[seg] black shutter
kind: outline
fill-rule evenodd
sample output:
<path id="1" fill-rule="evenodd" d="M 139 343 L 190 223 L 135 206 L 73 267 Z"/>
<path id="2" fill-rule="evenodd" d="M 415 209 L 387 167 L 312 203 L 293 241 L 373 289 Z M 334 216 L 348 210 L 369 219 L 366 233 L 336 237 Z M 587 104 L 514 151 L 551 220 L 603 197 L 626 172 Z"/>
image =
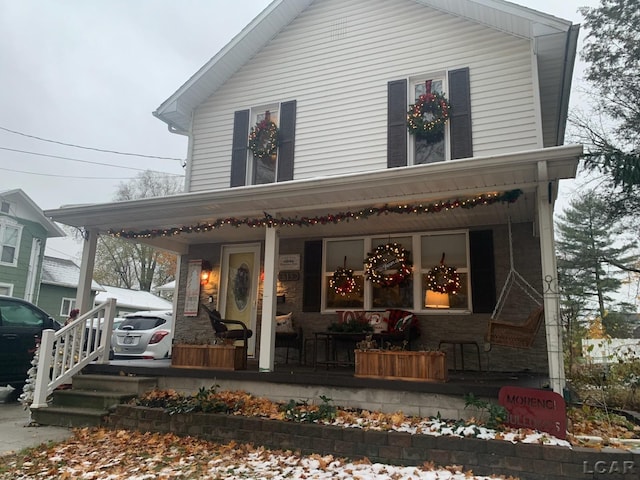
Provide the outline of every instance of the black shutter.
<path id="1" fill-rule="evenodd" d="M 247 152 L 248 144 L 249 122 L 250 110 L 243 110 L 234 112 L 234 125 L 232 145 L 230 187 L 243 186 L 246 184 Z"/>
<path id="2" fill-rule="evenodd" d="M 456 70 L 449 71 L 449 99 L 452 106 L 450 120 L 451 148 L 451 158 L 455 159 L 473 157 L 472 136 L 471 111 L 469 76 L 469 67 Z"/>
<path id="3" fill-rule="evenodd" d="M 322 268 L 322 240 L 305 241 L 304 251 L 303 272 L 303 312 L 318 312 L 321 310 Z"/>
<path id="4" fill-rule="evenodd" d="M 398 167 L 407 165 L 407 128 L 406 124 L 407 112 L 407 81 L 405 79 L 388 82 L 388 120 L 387 143 L 387 164 L 388 168 Z"/>
<path id="5" fill-rule="evenodd" d="M 296 100 L 281 103 L 280 114 L 279 143 L 278 157 L 277 178 L 277 182 L 293 180 L 294 166 L 295 133 L 296 115 Z"/>
<path id="6" fill-rule="evenodd" d="M 495 307 L 496 299 L 495 274 L 493 240 L 493 230 L 469 231 L 470 243 L 471 283 L 472 293 L 473 309 L 474 313 L 492 313 Z"/>

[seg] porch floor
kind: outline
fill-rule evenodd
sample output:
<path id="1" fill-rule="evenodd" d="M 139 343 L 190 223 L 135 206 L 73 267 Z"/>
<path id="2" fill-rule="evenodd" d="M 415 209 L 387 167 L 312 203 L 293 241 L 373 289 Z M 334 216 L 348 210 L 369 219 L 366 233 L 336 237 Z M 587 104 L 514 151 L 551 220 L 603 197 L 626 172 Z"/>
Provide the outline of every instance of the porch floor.
<path id="1" fill-rule="evenodd" d="M 462 396 L 469 393 L 482 397 L 497 398 L 500 389 L 504 386 L 515 386 L 531 388 L 548 388 L 548 376 L 526 371 L 514 372 L 458 371 L 448 370 L 449 381 L 444 382 L 393 380 L 354 377 L 354 367 L 320 367 L 316 369 L 312 366 L 295 363 L 276 364 L 273 372 L 259 372 L 257 360 L 249 359 L 247 370 L 223 370 L 196 368 L 171 367 L 171 359 L 153 360 L 126 360 L 116 359 L 107 364 L 92 363 L 85 368 L 83 372 L 97 374 L 132 375 L 156 377 L 180 377 L 217 380 L 236 380 L 257 383 L 336 387 L 389 390 L 402 390 L 408 392 L 440 394 L 454 396 Z"/>

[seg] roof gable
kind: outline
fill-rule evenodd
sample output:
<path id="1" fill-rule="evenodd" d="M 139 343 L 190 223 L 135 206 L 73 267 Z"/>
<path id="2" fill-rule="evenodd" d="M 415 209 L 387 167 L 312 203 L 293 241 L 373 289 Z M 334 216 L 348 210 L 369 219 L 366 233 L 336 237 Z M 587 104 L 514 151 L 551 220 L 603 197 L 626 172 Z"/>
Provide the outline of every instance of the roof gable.
<path id="1" fill-rule="evenodd" d="M 411 0 L 417 3 L 449 14 L 454 15 L 515 36 L 533 40 L 536 49 L 545 146 L 559 145 L 563 143 L 570 88 L 577 41 L 578 28 L 567 21 L 502 0 Z M 170 129 L 178 134 L 190 132 L 192 115 L 196 108 L 212 95 L 236 72 L 249 61 L 268 43 L 316 0 L 275 0 L 157 109 L 153 114 L 169 125 Z"/>
<path id="2" fill-rule="evenodd" d="M 12 189 L 14 190 L 0 191 L 0 199 L 4 200 L 16 205 L 16 211 L 9 212 L 8 216 L 18 219 L 23 219 L 33 221 L 39 223 L 44 228 L 47 233 L 47 238 L 56 237 L 61 237 L 66 236 L 65 232 L 53 222 L 45 216 L 43 212 L 23 190 L 19 189 Z"/>
<path id="3" fill-rule="evenodd" d="M 79 283 L 80 273 L 80 268 L 76 263 L 71 260 L 45 256 L 43 262 L 41 283 L 66 287 L 77 288 Z M 102 291 L 105 290 L 96 282 L 92 280 L 91 290 Z"/>

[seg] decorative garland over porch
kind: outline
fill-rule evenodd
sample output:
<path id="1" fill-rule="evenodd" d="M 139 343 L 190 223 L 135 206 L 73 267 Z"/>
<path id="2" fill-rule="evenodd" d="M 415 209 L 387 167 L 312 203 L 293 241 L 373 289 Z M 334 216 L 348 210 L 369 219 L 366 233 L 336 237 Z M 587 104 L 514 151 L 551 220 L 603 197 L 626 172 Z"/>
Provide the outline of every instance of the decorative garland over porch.
<path id="1" fill-rule="evenodd" d="M 372 217 L 389 214 L 424 214 L 437 213 L 458 208 L 472 208 L 482 205 L 491 205 L 497 203 L 513 203 L 524 193 L 519 189 L 502 192 L 481 194 L 471 198 L 450 200 L 426 204 L 406 204 L 393 206 L 371 207 L 354 211 L 331 213 L 324 216 L 306 217 L 274 217 L 264 211 L 264 217 L 252 218 L 246 217 L 242 218 L 232 217 L 215 219 L 213 222 L 162 229 L 144 230 L 139 232 L 120 230 L 109 230 L 107 233 L 115 237 L 128 239 L 166 237 L 184 234 L 208 232 L 226 226 L 239 227 L 243 225 L 254 228 L 261 227 L 306 227 L 316 225 L 335 224 L 345 221 L 363 220 Z"/>

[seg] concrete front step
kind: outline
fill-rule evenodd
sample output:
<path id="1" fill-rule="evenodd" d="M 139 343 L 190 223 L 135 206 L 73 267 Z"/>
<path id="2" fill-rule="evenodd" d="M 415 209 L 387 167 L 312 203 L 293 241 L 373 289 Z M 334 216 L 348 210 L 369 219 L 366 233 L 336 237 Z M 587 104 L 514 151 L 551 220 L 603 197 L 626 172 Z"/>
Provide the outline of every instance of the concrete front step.
<path id="1" fill-rule="evenodd" d="M 109 391 L 121 393 L 130 393 L 136 395 L 141 395 L 147 391 L 151 390 L 157 386 L 157 379 L 153 377 L 143 377 L 137 376 L 115 375 L 85 374 L 74 375 L 72 382 L 73 389 L 102 391 L 104 392 Z"/>
<path id="2" fill-rule="evenodd" d="M 90 408 L 101 410 L 109 410 L 114 408 L 119 404 L 126 403 L 131 399 L 136 397 L 136 394 L 130 393 L 121 393 L 110 391 L 99 391 L 77 390 L 76 388 L 67 390 L 57 390 L 53 392 L 52 406 L 61 407 L 67 407 Z"/>
<path id="3" fill-rule="evenodd" d="M 31 414 L 32 420 L 42 425 L 50 425 L 68 427 L 87 427 L 104 425 L 110 412 L 106 410 L 102 410 L 90 408 L 69 407 L 49 406 L 44 408 L 32 409 Z"/>

